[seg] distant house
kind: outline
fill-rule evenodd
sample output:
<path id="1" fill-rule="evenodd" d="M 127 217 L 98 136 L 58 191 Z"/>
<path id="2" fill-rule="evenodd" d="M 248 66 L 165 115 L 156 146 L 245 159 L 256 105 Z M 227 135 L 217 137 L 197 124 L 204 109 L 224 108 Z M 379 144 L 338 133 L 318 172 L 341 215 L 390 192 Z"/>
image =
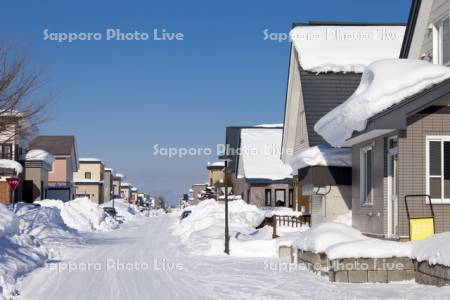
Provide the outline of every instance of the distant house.
<path id="1" fill-rule="evenodd" d="M 127 202 L 131 202 L 132 198 L 131 188 L 132 188 L 131 184 L 126 182 L 122 182 L 121 185 L 120 189 L 121 191 L 121 198 L 127 201 Z"/>
<path id="2" fill-rule="evenodd" d="M 205 190 L 208 185 L 208 184 L 204 183 L 206 184 L 193 184 L 190 190 L 190 197 L 189 201 L 191 205 L 193 205 L 198 204 L 200 200 L 199 200 L 201 192 Z"/>
<path id="3" fill-rule="evenodd" d="M 102 160 L 95 158 L 79 158 L 79 170 L 73 174 L 76 187 L 76 197 L 85 197 L 89 198 L 93 202 L 99 204 L 104 203 L 104 164 Z"/>
<path id="4" fill-rule="evenodd" d="M 116 198 L 121 198 L 121 185 L 124 178 L 124 175 L 123 175 L 119 173 L 115 173 L 113 179 L 112 183 L 113 193 L 113 197 Z"/>
<path id="5" fill-rule="evenodd" d="M 430 200 L 434 207 L 435 229 L 438 233 L 450 230 L 450 187 L 449 183 L 450 131 L 450 71 L 443 67 L 422 63 L 418 59 L 446 66 L 450 66 L 450 32 L 449 28 L 450 2 L 441 0 L 433 1 L 413 1 L 411 11 L 401 52 L 401 58 L 409 58 L 415 61 L 398 60 L 383 64 L 379 63 L 370 70 L 372 76 L 367 76 L 360 86 L 359 93 L 353 97 L 347 106 L 332 111 L 316 124 L 318 130 L 333 144 L 352 148 L 352 225 L 367 235 L 392 239 L 407 239 L 411 237 L 409 218 L 432 216 Z M 351 123 L 358 119 L 362 112 L 372 112 L 365 116 L 358 128 L 353 127 L 345 116 L 341 113 L 340 109 L 347 109 L 347 114 L 353 116 Z M 366 95 L 369 90 L 373 94 L 372 98 L 379 103 L 371 102 Z M 373 77 L 377 80 L 378 88 L 374 88 L 372 84 Z M 339 120 L 332 120 L 338 113 L 342 116 Z M 343 132 L 344 128 L 351 129 Z"/>
<path id="6" fill-rule="evenodd" d="M 108 202 L 113 199 L 114 194 L 113 185 L 114 173 L 113 169 L 109 168 L 105 168 L 104 171 L 104 182 L 103 186 L 104 190 L 104 194 L 103 198 L 105 203 Z"/>
<path id="7" fill-rule="evenodd" d="M 291 168 L 280 160 L 280 155 L 283 129 L 281 125 L 264 126 L 240 128 L 238 142 L 233 145 L 227 143 L 230 151 L 239 150 L 229 166 L 234 169 L 232 172 L 234 194 L 239 195 L 248 203 L 261 207 L 271 208 L 274 207 L 292 207 L 293 203 L 292 192 L 292 184 Z M 230 148 L 237 145 L 237 148 L 232 149 Z"/>
<path id="8" fill-rule="evenodd" d="M 220 161 L 212 163 L 208 163 L 207 167 L 208 173 L 208 182 L 210 186 L 216 186 L 217 183 L 223 182 L 224 178 L 224 171 L 225 163 Z"/>
<path id="9" fill-rule="evenodd" d="M 73 173 L 78 171 L 78 157 L 76 144 L 74 136 L 47 136 L 39 136 L 32 140 L 29 147 L 30 150 L 37 149 L 44 150 L 51 154 L 55 159 L 52 165 L 52 171 L 49 172 L 48 177 L 48 185 L 47 198 L 55 199 L 59 199 L 63 201 L 68 201 L 74 199 L 75 195 L 75 187 L 73 183 Z"/>
<path id="10" fill-rule="evenodd" d="M 49 174 L 52 170 L 52 166 L 54 161 L 54 157 L 50 154 L 43 150 L 35 149 L 30 151 L 26 154 L 24 163 L 25 167 L 25 177 L 23 183 L 23 194 L 22 198 L 24 202 L 32 202 L 42 200 L 48 198 L 48 180 Z"/>
<path id="11" fill-rule="evenodd" d="M 138 188 L 134 187 L 133 187 L 131 189 L 131 201 L 133 204 L 137 204 L 138 202 Z"/>
<path id="12" fill-rule="evenodd" d="M 314 125 L 323 116 L 341 104 L 353 94 L 358 86 L 365 66 L 379 59 L 398 57 L 403 39 L 404 29 L 403 24 L 343 23 L 294 23 L 291 33 L 291 48 L 286 95 L 283 138 L 281 156 L 283 162 L 292 166 L 294 209 L 310 213 L 312 223 L 333 219 L 337 216 L 347 212 L 352 208 L 351 193 L 351 150 L 334 150 L 323 137 L 315 132 Z M 350 40 L 340 39 L 344 36 L 363 36 L 368 38 Z M 383 38 L 387 34 L 390 38 Z"/>

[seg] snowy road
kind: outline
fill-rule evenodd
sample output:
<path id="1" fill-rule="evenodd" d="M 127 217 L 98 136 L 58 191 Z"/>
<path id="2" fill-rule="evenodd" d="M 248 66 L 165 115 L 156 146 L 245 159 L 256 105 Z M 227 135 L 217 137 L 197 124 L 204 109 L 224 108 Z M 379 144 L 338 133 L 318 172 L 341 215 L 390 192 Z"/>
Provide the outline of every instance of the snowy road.
<path id="1" fill-rule="evenodd" d="M 20 295 L 17 299 L 37 300 L 106 299 L 296 299 L 367 299 L 373 298 L 394 299 L 448 299 L 450 295 L 450 288 L 438 288 L 413 284 L 370 285 L 340 284 L 333 284 L 324 279 L 305 271 L 298 270 L 280 272 L 268 270 L 264 260 L 230 258 L 226 257 L 190 257 L 174 236 L 170 235 L 169 230 L 171 223 L 176 221 L 175 217 L 164 216 L 160 217 L 138 219 L 125 225 L 121 229 L 111 232 L 91 235 L 87 245 L 74 248 L 66 248 L 61 251 L 61 259 L 47 267 L 36 271 L 25 278 L 17 285 Z M 117 262 L 139 263 L 128 270 L 119 269 Z M 72 264 L 72 271 L 63 270 Z M 84 270 L 90 264 L 91 271 Z M 136 269 L 148 266 L 147 270 Z M 274 259 L 273 263 L 280 262 Z"/>

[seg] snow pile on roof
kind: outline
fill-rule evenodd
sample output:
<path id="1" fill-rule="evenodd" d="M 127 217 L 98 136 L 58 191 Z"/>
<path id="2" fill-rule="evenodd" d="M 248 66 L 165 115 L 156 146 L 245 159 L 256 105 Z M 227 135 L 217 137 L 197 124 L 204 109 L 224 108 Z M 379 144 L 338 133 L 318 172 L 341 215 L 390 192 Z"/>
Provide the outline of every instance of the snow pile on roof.
<path id="1" fill-rule="evenodd" d="M 83 238 L 78 234 L 76 230 L 67 226 L 61 217 L 59 209 L 55 207 L 39 207 L 35 205 L 22 203 L 18 203 L 16 206 L 16 211 L 15 213 L 20 223 L 20 230 L 21 232 L 38 238 L 42 243 L 48 246 L 64 246 L 82 243 L 84 242 Z"/>
<path id="2" fill-rule="evenodd" d="M 133 187 L 130 189 L 134 192 L 137 192 L 138 190 L 138 188 L 134 187 Z"/>
<path id="3" fill-rule="evenodd" d="M 305 70 L 316 72 L 353 72 L 362 73 L 365 67 L 371 63 L 377 60 L 389 58 L 398 58 L 403 40 L 405 26 L 298 26 L 290 31 L 290 37 L 297 52 L 300 65 Z"/>
<path id="4" fill-rule="evenodd" d="M 282 163 L 280 156 L 283 129 L 268 129 L 241 129 L 241 138 L 240 155 L 238 171 L 238 178 L 257 179 L 282 180 L 282 179 L 291 178 L 291 167 Z"/>
<path id="5" fill-rule="evenodd" d="M 138 217 L 142 216 L 142 214 L 136 206 L 132 204 L 129 204 L 126 200 L 122 199 L 115 199 L 114 202 L 114 207 L 117 211 L 117 215 L 116 219 L 122 221 L 129 221 Z M 112 207 L 112 200 L 101 205 L 101 207 Z"/>
<path id="6" fill-rule="evenodd" d="M 20 277 L 39 267 L 43 266 L 49 255 L 47 249 L 36 239 L 27 234 L 21 234 L 19 230 L 19 222 L 16 216 L 11 212 L 2 204 L 0 204 L 0 293 L 0 299 L 10 299 L 17 294 L 15 287 L 16 280 Z"/>
<path id="7" fill-rule="evenodd" d="M 54 162 L 54 158 L 51 154 L 44 150 L 37 149 L 33 149 L 33 150 L 28 151 L 25 157 L 26 160 L 29 161 L 35 161 L 33 160 L 43 161 L 50 165 Z"/>
<path id="8" fill-rule="evenodd" d="M 367 122 L 370 118 L 398 103 L 438 83 L 450 78 L 450 68 L 419 60 L 399 59 L 390 59 L 376 62 L 367 67 L 362 76 L 361 82 L 358 88 L 350 98 L 320 119 L 314 126 L 315 131 L 323 137 L 332 145 L 338 147 L 342 146 L 345 141 L 351 137 L 354 131 L 362 131 L 366 128 Z"/>
<path id="9" fill-rule="evenodd" d="M 118 173 L 117 174 L 116 172 L 115 177 L 122 178 L 122 179 L 126 177 L 122 174 Z"/>
<path id="10" fill-rule="evenodd" d="M 126 182 L 122 182 L 120 186 L 123 187 L 131 187 L 131 184 Z"/>
<path id="11" fill-rule="evenodd" d="M 104 170 L 108 172 L 114 173 L 114 169 L 110 168 L 105 168 Z"/>
<path id="12" fill-rule="evenodd" d="M 300 169 L 310 166 L 324 166 L 347 167 L 352 167 L 352 148 L 334 148 L 323 145 L 308 148 L 292 157 L 288 163 L 292 168 L 295 173 Z"/>
<path id="13" fill-rule="evenodd" d="M 96 158 L 79 158 L 79 162 L 97 162 L 102 163 L 104 162 L 100 159 Z"/>
<path id="14" fill-rule="evenodd" d="M 225 166 L 225 162 L 223 161 L 216 161 L 218 162 L 209 163 L 209 161 L 207 166 L 210 167 L 223 167 Z"/>
<path id="15" fill-rule="evenodd" d="M 97 184 L 102 183 L 105 181 L 93 180 L 95 179 L 81 178 L 74 178 L 74 183 L 93 183 Z"/>
<path id="16" fill-rule="evenodd" d="M 13 169 L 17 175 L 23 172 L 23 166 L 18 162 L 13 160 L 5 159 L 0 159 L 0 168 L 9 169 Z"/>
<path id="17" fill-rule="evenodd" d="M 46 207 L 55 207 L 59 209 L 62 218 L 67 226 L 74 228 L 81 232 L 104 231 L 109 231 L 117 228 L 118 226 L 116 221 L 105 213 L 102 208 L 87 198 L 79 198 L 66 202 L 59 200 L 44 200 L 37 202 L 39 205 Z"/>
<path id="18" fill-rule="evenodd" d="M 284 124 L 282 123 L 277 123 L 273 124 L 263 124 L 255 125 L 254 127 L 271 128 L 283 128 Z"/>

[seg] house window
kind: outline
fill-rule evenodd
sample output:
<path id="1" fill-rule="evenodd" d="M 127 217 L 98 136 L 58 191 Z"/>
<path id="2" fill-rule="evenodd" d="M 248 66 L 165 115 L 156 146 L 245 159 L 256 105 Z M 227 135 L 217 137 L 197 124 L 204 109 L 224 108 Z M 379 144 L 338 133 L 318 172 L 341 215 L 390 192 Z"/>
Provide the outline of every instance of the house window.
<path id="1" fill-rule="evenodd" d="M 372 147 L 366 147 L 361 150 L 360 169 L 360 174 L 361 204 L 366 205 L 371 205 L 373 202 L 373 151 Z"/>
<path id="2" fill-rule="evenodd" d="M 271 189 L 266 189 L 265 192 L 265 206 L 272 206 L 272 193 Z"/>
<path id="3" fill-rule="evenodd" d="M 289 207 L 292 208 L 293 206 L 293 191 L 291 188 L 289 191 Z"/>
<path id="4" fill-rule="evenodd" d="M 426 166 L 427 170 L 426 174 L 427 178 L 427 194 L 429 194 L 433 203 L 450 203 L 450 136 L 443 137 L 427 137 L 427 153 Z"/>
<path id="5" fill-rule="evenodd" d="M 1 148 L 1 158 L 4 159 L 12 159 L 12 144 L 2 144 L 0 150 Z"/>
<path id="6" fill-rule="evenodd" d="M 85 179 L 91 179 L 91 172 L 85 172 Z"/>
<path id="7" fill-rule="evenodd" d="M 283 189 L 276 189 L 275 192 L 275 206 L 280 207 L 284 207 L 285 205 L 285 190 Z"/>
<path id="8" fill-rule="evenodd" d="M 443 19 L 436 23 L 431 25 L 433 32 L 433 63 L 437 64 L 446 65 L 450 65 L 450 23 L 449 14 L 443 18 Z"/>

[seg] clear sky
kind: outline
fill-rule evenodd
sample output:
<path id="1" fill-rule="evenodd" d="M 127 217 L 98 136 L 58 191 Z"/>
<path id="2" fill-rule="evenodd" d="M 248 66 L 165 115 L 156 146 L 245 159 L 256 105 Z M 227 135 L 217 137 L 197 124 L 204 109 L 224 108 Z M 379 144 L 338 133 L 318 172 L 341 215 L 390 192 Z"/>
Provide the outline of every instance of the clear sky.
<path id="1" fill-rule="evenodd" d="M 265 1 L 260 0 L 196 1 L 167 0 L 149 1 L 5 1 L 0 12 L 0 40 L 28 54 L 33 67 L 41 69 L 44 83 L 41 93 L 54 95 L 47 112 L 49 120 L 41 126 L 41 134 L 72 134 L 76 136 L 80 156 L 100 157 L 111 167 L 127 175 L 127 180 L 151 194 L 164 194 L 169 201 L 174 201 L 194 183 L 206 182 L 206 162 L 215 160 L 215 154 L 175 158 L 154 155 L 154 144 L 160 147 L 195 147 L 216 149 L 216 145 L 224 142 L 226 125 L 251 125 L 265 123 L 279 123 L 283 122 L 284 100 L 288 67 L 289 43 L 264 40 L 264 31 L 288 33 L 294 21 L 365 21 L 406 22 L 409 10 L 410 0 L 329 0 Z M 102 33 L 102 40 L 63 42 L 44 40 L 44 29 L 51 33 Z M 106 30 L 116 28 L 123 32 L 150 33 L 149 41 L 106 41 Z M 153 30 L 184 33 L 183 41 L 153 41 Z"/>

